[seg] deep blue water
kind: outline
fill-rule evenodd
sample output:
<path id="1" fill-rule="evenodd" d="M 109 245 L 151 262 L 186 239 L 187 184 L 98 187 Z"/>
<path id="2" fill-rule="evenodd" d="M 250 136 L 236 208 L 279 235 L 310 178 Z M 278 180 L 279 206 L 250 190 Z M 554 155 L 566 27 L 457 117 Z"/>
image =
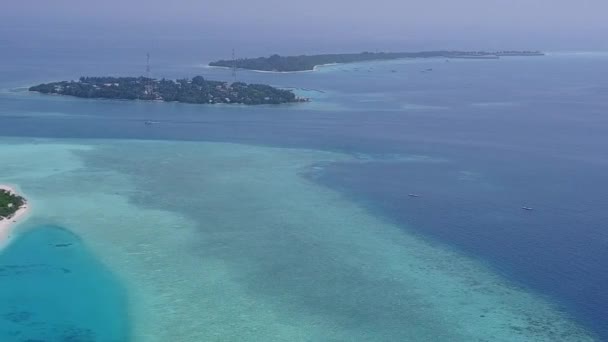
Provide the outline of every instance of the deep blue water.
<path id="1" fill-rule="evenodd" d="M 36 226 L 22 234 L 0 254 L 0 280 L 2 285 L 0 295 L 0 341 L 76 341 L 80 342 L 97 341 L 128 341 L 128 323 L 126 311 L 126 299 L 124 291 L 118 280 L 93 257 L 79 238 L 63 228 L 54 226 Z"/>
<path id="2" fill-rule="evenodd" d="M 359 69 L 291 75 L 240 73 L 241 80 L 267 82 L 277 85 L 321 89 L 326 92 L 315 101 L 315 107 L 237 107 L 87 100 L 37 96 L 21 92 L 0 94 L 0 136 L 155 139 L 221 141 L 336 150 L 373 158 L 357 163 L 331 165 L 315 177 L 318 182 L 341 191 L 381 215 L 418 234 L 449 245 L 482 260 L 512 280 L 556 301 L 573 316 L 608 340 L 608 289 L 608 196 L 608 78 L 608 55 L 560 55 L 543 58 L 516 58 L 507 60 L 446 62 L 442 60 L 367 65 Z M 72 64 L 64 58 L 44 60 L 29 58 L 20 64 L 0 67 L 1 88 L 12 88 L 50 79 L 102 74 L 141 73 L 135 57 L 124 63 L 94 60 Z M 226 71 L 196 68 L 197 59 L 185 62 L 164 61 L 154 69 L 160 75 L 169 77 L 200 74 L 220 79 L 230 77 Z M 394 157 L 406 155 L 422 155 L 434 159 L 427 162 L 407 162 Z M 144 127 L 143 120 L 161 120 L 158 126 Z M 536 208 L 531 212 L 521 210 L 522 205 Z M 409 193 L 421 194 L 419 198 L 408 197 Z M 419 72 L 432 67 L 433 73 Z"/>

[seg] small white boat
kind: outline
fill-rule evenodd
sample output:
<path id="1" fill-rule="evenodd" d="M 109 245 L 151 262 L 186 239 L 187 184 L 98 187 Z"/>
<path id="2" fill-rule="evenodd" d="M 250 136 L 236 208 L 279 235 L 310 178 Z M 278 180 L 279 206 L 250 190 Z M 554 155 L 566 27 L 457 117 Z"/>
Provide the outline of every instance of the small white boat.
<path id="1" fill-rule="evenodd" d="M 524 210 L 529 211 L 533 211 L 534 209 L 530 207 L 525 207 L 525 206 L 521 208 Z"/>
<path id="2" fill-rule="evenodd" d="M 416 198 L 420 197 L 420 195 L 411 193 L 407 195 L 410 197 Z"/>

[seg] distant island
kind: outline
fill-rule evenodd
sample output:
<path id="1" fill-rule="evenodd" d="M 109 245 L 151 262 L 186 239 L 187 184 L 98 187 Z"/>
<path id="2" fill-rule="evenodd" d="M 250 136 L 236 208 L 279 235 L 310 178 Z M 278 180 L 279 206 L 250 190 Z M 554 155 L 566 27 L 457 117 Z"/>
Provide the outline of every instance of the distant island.
<path id="1" fill-rule="evenodd" d="M 201 76 L 197 76 L 191 79 L 179 79 L 175 81 L 163 79 L 158 80 L 144 77 L 82 77 L 77 81 L 64 81 L 42 84 L 30 87 L 30 91 L 46 94 L 55 94 L 73 96 L 83 98 L 119 99 L 132 100 L 150 100 L 199 104 L 215 104 L 219 103 L 252 105 L 293 103 L 309 101 L 308 99 L 297 97 L 292 91 L 277 88 L 262 84 L 248 84 L 240 82 L 231 83 L 207 80 Z"/>
<path id="2" fill-rule="evenodd" d="M 497 59 L 501 57 L 518 56 L 543 56 L 545 53 L 538 51 L 502 51 L 494 52 L 476 51 L 472 52 L 462 51 L 424 51 L 422 52 L 368 52 L 344 54 L 331 54 L 288 56 L 281 56 L 276 54 L 269 57 L 250 58 L 231 60 L 220 60 L 209 63 L 209 66 L 236 68 L 259 71 L 282 72 L 313 71 L 317 66 L 333 64 L 349 63 L 380 60 L 390 60 L 406 58 L 434 58 L 438 57 L 445 58 L 493 59 Z"/>

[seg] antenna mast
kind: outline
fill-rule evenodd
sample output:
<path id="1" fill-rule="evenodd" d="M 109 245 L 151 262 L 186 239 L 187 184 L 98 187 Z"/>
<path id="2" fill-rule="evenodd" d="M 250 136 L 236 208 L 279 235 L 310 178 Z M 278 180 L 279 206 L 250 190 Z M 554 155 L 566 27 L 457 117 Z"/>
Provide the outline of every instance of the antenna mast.
<path id="1" fill-rule="evenodd" d="M 232 76 L 235 83 L 237 79 L 237 61 L 235 55 L 235 49 L 232 49 Z"/>
<path id="2" fill-rule="evenodd" d="M 149 52 L 145 55 L 147 56 L 146 71 L 146 78 L 150 79 L 150 54 Z"/>
<path id="3" fill-rule="evenodd" d="M 144 85 L 145 90 L 145 94 L 152 96 L 154 87 L 152 79 L 150 77 L 151 72 L 150 63 L 150 54 L 149 51 L 146 55 L 146 79 Z"/>

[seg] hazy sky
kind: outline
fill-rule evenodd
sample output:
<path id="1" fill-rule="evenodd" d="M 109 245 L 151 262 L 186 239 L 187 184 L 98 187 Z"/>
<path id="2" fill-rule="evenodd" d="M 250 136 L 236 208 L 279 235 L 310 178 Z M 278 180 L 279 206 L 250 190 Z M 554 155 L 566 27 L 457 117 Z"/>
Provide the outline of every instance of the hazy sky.
<path id="1" fill-rule="evenodd" d="M 98 39 L 117 37 L 123 39 L 145 37 L 149 39 L 169 40 L 173 39 L 217 41 L 221 40 L 266 45 L 276 48 L 287 42 L 294 46 L 299 41 L 308 46 L 316 40 L 320 49 L 351 49 L 355 46 L 367 46 L 385 49 L 394 46 L 394 50 L 422 48 L 471 48 L 608 49 L 608 0 L 370 0 L 366 1 L 348 0 L 217 0 L 213 1 L 175 0 L 171 1 L 149 0 L 106 0 L 100 1 L 78 0 L 5 0 L 0 11 L 0 28 L 5 34 L 34 36 L 52 40 L 86 36 Z"/>

